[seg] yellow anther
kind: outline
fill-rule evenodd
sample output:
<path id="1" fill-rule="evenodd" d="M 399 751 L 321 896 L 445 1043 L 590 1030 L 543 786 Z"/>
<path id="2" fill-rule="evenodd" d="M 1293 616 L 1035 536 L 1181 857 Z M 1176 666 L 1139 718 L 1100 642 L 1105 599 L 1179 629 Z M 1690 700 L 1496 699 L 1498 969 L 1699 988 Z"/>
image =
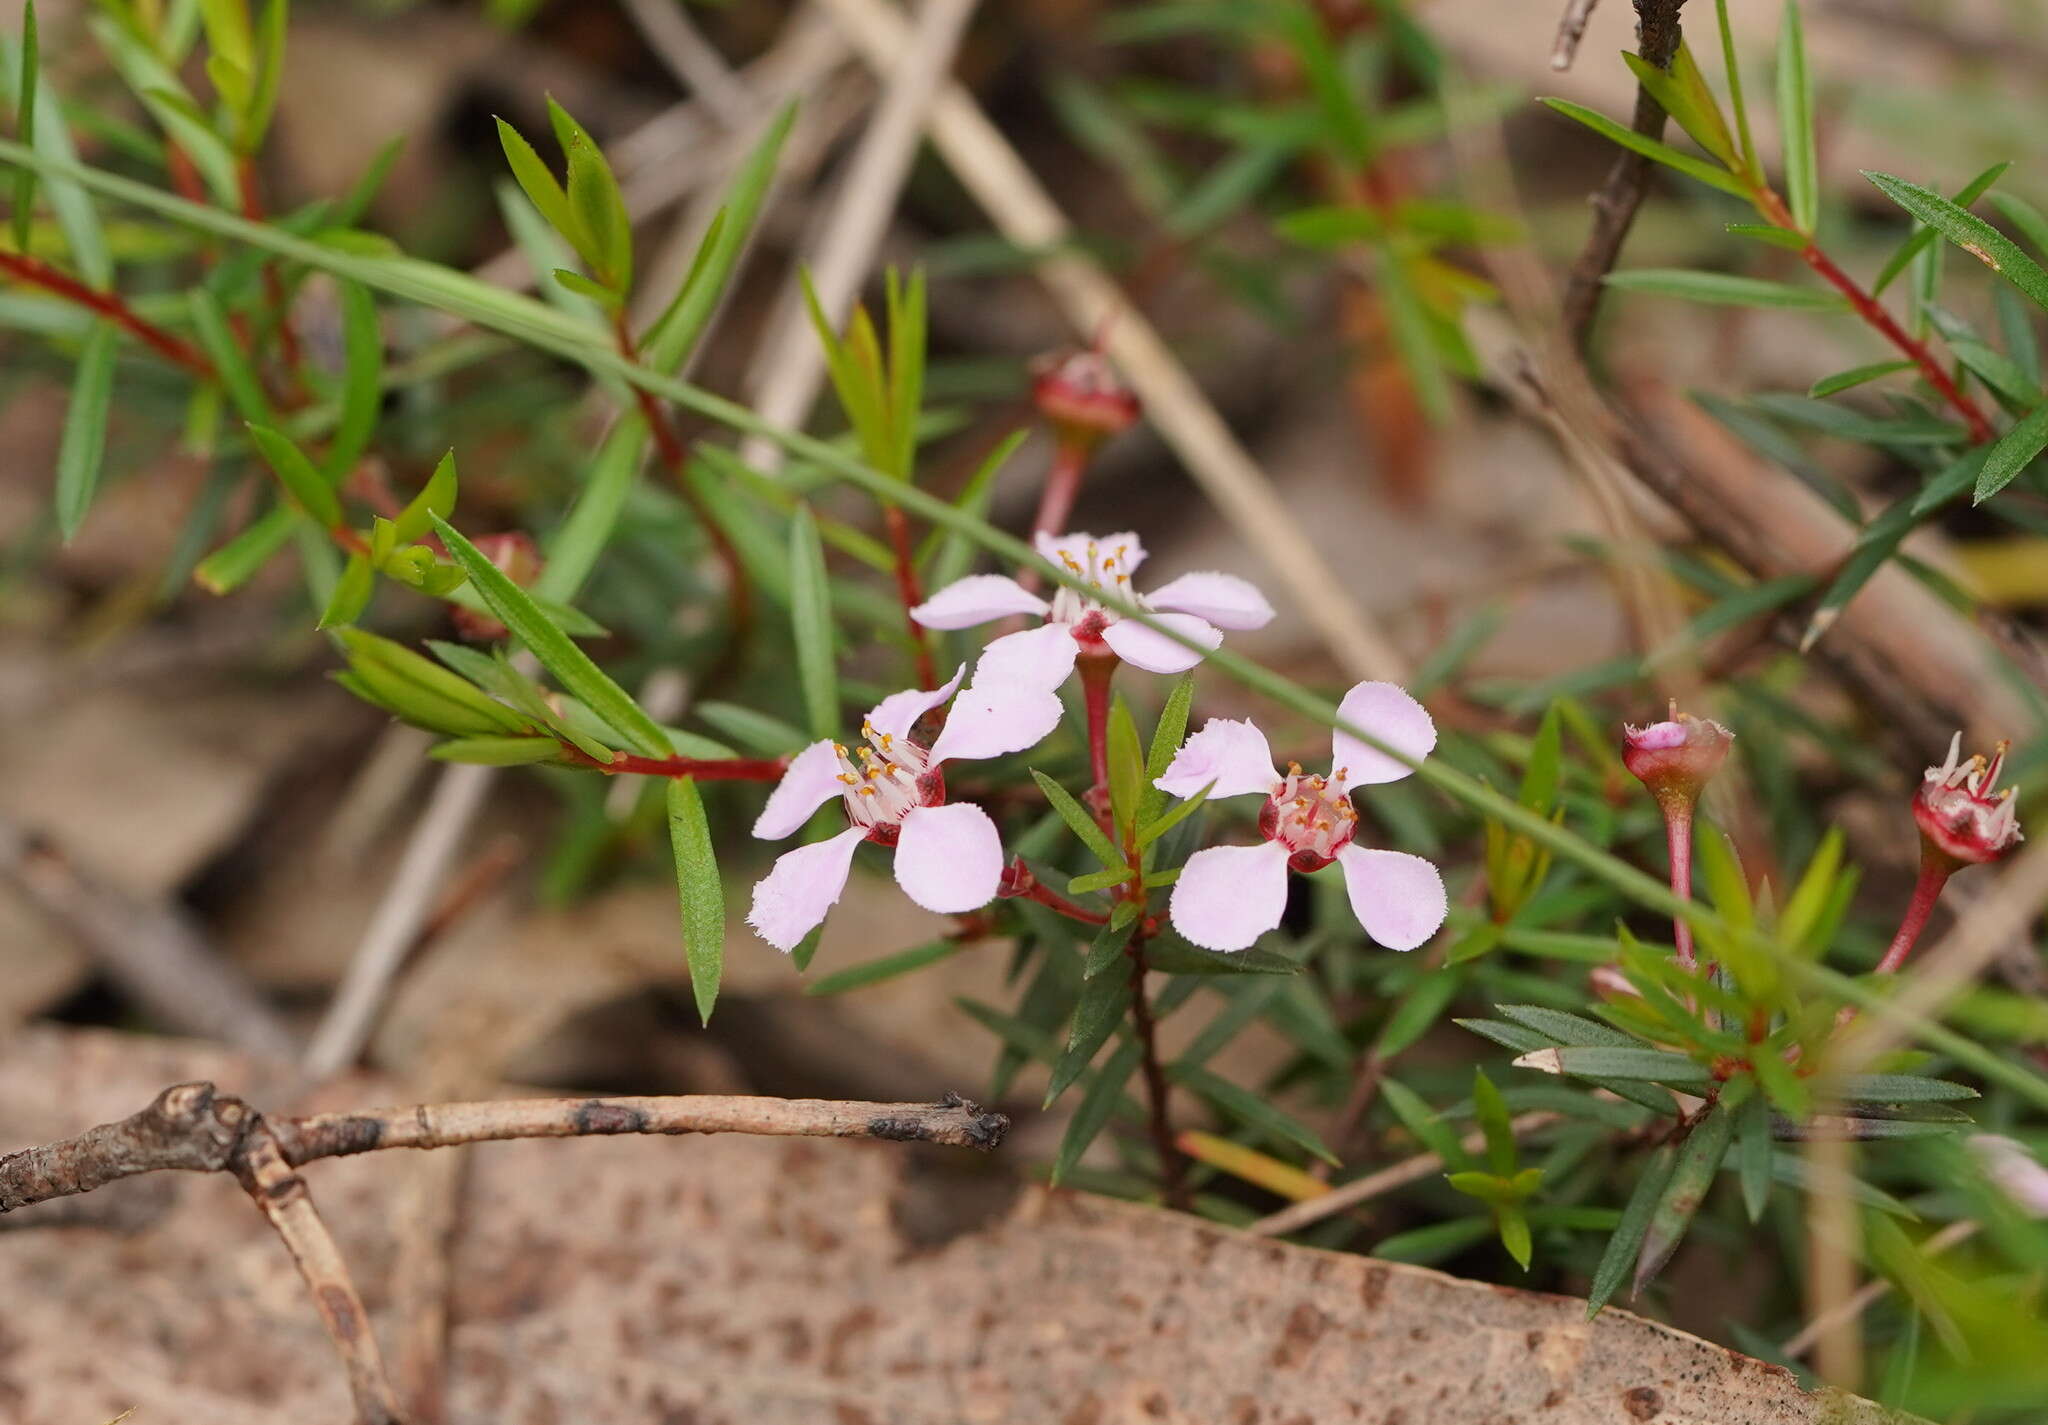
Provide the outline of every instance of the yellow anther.
<path id="1" fill-rule="evenodd" d="M 877 794 L 873 787 L 863 786 L 858 789 L 859 794 L 863 796 L 873 796 Z"/>

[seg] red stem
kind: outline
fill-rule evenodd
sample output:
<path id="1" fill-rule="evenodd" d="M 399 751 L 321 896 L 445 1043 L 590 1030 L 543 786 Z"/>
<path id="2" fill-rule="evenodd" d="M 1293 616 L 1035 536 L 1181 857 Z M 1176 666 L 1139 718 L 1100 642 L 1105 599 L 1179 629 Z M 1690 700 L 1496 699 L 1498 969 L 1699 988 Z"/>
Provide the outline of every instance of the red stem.
<path id="1" fill-rule="evenodd" d="M 895 560 L 895 577 L 907 629 L 915 654 L 918 675 L 922 688 L 929 690 L 938 687 L 936 671 L 926 632 L 911 615 L 911 610 L 923 602 L 907 519 L 898 507 L 884 504 L 883 513 Z"/>
<path id="2" fill-rule="evenodd" d="M 1041 533 L 1057 535 L 1065 532 L 1094 441 L 1067 436 L 1060 439 L 1047 474 L 1032 532 L 1034 537 Z"/>
<path id="3" fill-rule="evenodd" d="M 751 583 L 735 545 L 715 521 L 687 479 L 687 452 L 666 411 L 650 392 L 634 384 L 633 393 L 638 408 L 649 427 L 657 452 L 677 491 L 699 526 L 705 531 L 727 573 L 734 647 L 744 638 L 752 623 Z M 614 330 L 619 350 L 630 362 L 639 362 L 638 349 L 623 309 L 616 314 Z"/>
<path id="4" fill-rule="evenodd" d="M 1126 950 L 1131 962 L 1132 1025 L 1140 1046 L 1149 1108 L 1150 1133 L 1160 1162 L 1162 1194 L 1167 1206 L 1185 1211 L 1189 1205 L 1186 1158 L 1178 1146 L 1169 1119 L 1169 1089 L 1156 1042 L 1156 1028 L 1146 996 L 1144 981 L 1147 969 L 1144 951 L 1144 933 L 1135 934 Z"/>
<path id="5" fill-rule="evenodd" d="M 617 751 L 610 763 L 602 763 L 566 742 L 562 749 L 571 762 L 608 774 L 626 774 L 694 779 L 701 781 L 776 781 L 787 771 L 787 760 L 782 758 L 759 758 L 702 759 L 677 756 L 656 759 Z"/>
<path id="6" fill-rule="evenodd" d="M 1923 855 L 1920 872 L 1910 901 L 1896 935 L 1875 969 L 1879 973 L 1893 973 L 1900 969 L 1916 943 L 1954 866 L 1937 853 L 1929 852 Z"/>
<path id="7" fill-rule="evenodd" d="M 1111 699 L 1111 683 L 1119 660 L 1113 656 L 1092 655 L 1084 652 L 1077 662 L 1083 691 L 1092 784 L 1085 799 L 1108 831 L 1113 832 L 1108 797 L 1109 774 L 1107 744 L 1107 728 Z"/>
<path id="8" fill-rule="evenodd" d="M 1024 889 L 1016 893 L 1019 898 L 1031 900 L 1075 921 L 1094 926 L 1105 925 L 1108 920 L 1108 915 L 1089 910 L 1061 896 L 1033 878 Z"/>
<path id="9" fill-rule="evenodd" d="M 1670 883 L 1673 892 L 1680 900 L 1691 903 L 1692 843 L 1692 804 L 1674 801 L 1664 807 L 1670 865 Z M 1674 916 L 1673 928 L 1677 962 L 1690 970 L 1697 961 L 1690 926 L 1682 916 Z"/>
<path id="10" fill-rule="evenodd" d="M 1972 443 L 1983 443 L 1993 438 L 1993 426 L 1983 410 L 1960 388 L 1924 343 L 1903 330 L 1881 304 L 1864 290 L 1809 238 L 1800 254 L 1810 267 L 1845 297 L 1858 315 L 1916 365 L 1921 375 L 1956 410 L 1968 426 Z M 1801 231 L 1775 190 L 1762 186 L 1751 195 L 1755 204 L 1770 222 L 1788 231 Z"/>
<path id="11" fill-rule="evenodd" d="M 25 254 L 0 251 L 0 271 L 41 288 L 105 317 L 163 356 L 206 380 L 214 380 L 215 374 L 211 361 L 195 346 L 137 315 L 119 294 L 95 290 L 52 265 Z"/>

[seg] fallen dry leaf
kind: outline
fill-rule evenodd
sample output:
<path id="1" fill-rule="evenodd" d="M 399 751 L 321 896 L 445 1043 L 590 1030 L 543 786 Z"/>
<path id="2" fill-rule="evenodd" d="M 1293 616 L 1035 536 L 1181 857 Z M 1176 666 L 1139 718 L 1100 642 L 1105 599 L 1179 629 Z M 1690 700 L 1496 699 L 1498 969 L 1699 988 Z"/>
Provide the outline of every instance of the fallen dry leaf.
<path id="1" fill-rule="evenodd" d="M 477 1146 L 455 1232 L 448 1419 L 452 1424 L 953 1425 L 975 1422 L 1248 1425 L 1631 1425 L 1875 1425 L 1895 1418 L 1863 1400 L 1803 1393 L 1789 1373 L 1621 1311 L 1586 1323 L 1580 1302 L 1456 1279 L 1430 1270 L 1258 1240 L 1183 1216 L 1069 1193 L 1025 1192 L 1005 1215 L 958 1231 L 937 1215 L 975 1197 L 977 1163 L 878 1143 L 610 1138 Z M 127 1237 L 88 1227 L 53 1227 L 0 1234 L 0 1300 L 36 1305 L 0 1319 L 0 1418 L 23 1425 L 70 1425 L 137 1407 L 136 1422 L 338 1421 L 347 1411 L 340 1370 L 285 1255 L 232 1182 L 191 1178 L 156 1224 Z M 135 1110 L 171 1081 L 209 1076 L 231 1089 L 260 1076 L 260 1066 L 202 1045 L 38 1027 L 0 1047 L 0 1148 L 41 1141 Z M 388 1342 L 394 1193 L 407 1165 L 389 1153 L 318 1164 L 306 1174 Z M 399 1096 L 390 1084 L 354 1079 L 323 1090 L 315 1107 L 364 1106 Z"/>

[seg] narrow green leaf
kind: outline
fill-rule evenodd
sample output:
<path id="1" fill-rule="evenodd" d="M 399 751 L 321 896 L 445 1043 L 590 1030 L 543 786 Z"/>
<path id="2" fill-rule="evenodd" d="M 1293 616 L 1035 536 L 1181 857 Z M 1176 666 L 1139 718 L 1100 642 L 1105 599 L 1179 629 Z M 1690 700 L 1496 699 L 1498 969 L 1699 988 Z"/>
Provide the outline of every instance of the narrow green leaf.
<path id="1" fill-rule="evenodd" d="M 1859 532 L 1848 558 L 1817 605 L 1801 638 L 1801 652 L 1806 651 L 1828 630 L 1841 611 L 1897 549 L 1904 539 L 1927 515 L 1969 489 L 1995 447 L 1980 446 L 1970 450 L 1934 478 L 1918 495 L 1900 499 L 1869 520 Z"/>
<path id="2" fill-rule="evenodd" d="M 453 512 L 457 500 L 458 484 L 454 452 L 451 448 L 439 461 L 427 482 L 391 525 L 391 537 L 399 543 L 410 543 L 419 539 L 428 532 L 435 517 L 448 518 Z"/>
<path id="3" fill-rule="evenodd" d="M 1341 1166 L 1340 1162 L 1313 1131 L 1263 1097 L 1207 1070 L 1193 1065 L 1175 1064 L 1167 1070 L 1170 1078 L 1271 1140 L 1300 1148 L 1334 1166 Z"/>
<path id="4" fill-rule="evenodd" d="M 1706 184 L 1739 197 L 1747 197 L 1747 190 L 1742 179 L 1723 168 L 1684 153 L 1662 142 L 1637 133 L 1632 129 L 1582 105 L 1556 98 L 1544 98 L 1541 102 L 1556 111 L 1583 124 L 1622 146 Z"/>
<path id="5" fill-rule="evenodd" d="M 1863 175 L 1902 208 L 1990 267 L 2041 307 L 2048 308 L 2048 271 L 1996 228 L 1933 191 L 1891 175 L 1868 171 Z"/>
<path id="6" fill-rule="evenodd" d="M 1934 243 L 1939 235 L 1935 228 L 1922 223 L 1901 243 L 1880 271 L 1871 288 L 1872 296 L 1881 295 L 1892 282 L 1912 264 L 1913 260 Z M 1967 208 L 1985 193 L 2010 166 L 2010 162 L 1999 162 L 1985 169 L 1957 192 L 1953 200 L 1958 206 Z"/>
<path id="7" fill-rule="evenodd" d="M 300 517 L 298 511 L 287 502 L 281 501 L 202 562 L 194 570 L 193 579 L 210 593 L 223 596 L 242 586 L 289 541 Z"/>
<path id="8" fill-rule="evenodd" d="M 567 196 L 561 185 L 528 141 L 502 117 L 495 120 L 502 147 L 516 181 L 529 200 L 555 230 L 569 239 L 573 225 Z"/>
<path id="9" fill-rule="evenodd" d="M 885 981 L 948 959 L 967 947 L 969 940 L 947 938 L 933 941 L 891 954 L 877 957 L 807 983 L 803 992 L 810 997 L 832 996 Z"/>
<path id="10" fill-rule="evenodd" d="M 1972 498 L 1972 504 L 1980 503 L 1996 494 L 2020 474 L 2048 445 L 2048 401 L 2043 401 L 2002 435 L 1993 445 L 1978 474 Z"/>
<path id="11" fill-rule="evenodd" d="M 1724 230 L 1732 235 L 1747 237 L 1791 251 L 1803 251 L 1809 240 L 1806 236 L 1795 231 L 1764 223 L 1730 223 L 1725 225 Z"/>
<path id="12" fill-rule="evenodd" d="M 1181 822 L 1201 809 L 1205 804 L 1213 782 L 1142 827 L 1137 834 L 1136 843 L 1141 851 L 1149 847 Z"/>
<path id="13" fill-rule="evenodd" d="M 1833 310 L 1845 308 L 1845 299 L 1836 293 L 1739 275 L 1674 269 L 1634 269 L 1609 273 L 1604 282 L 1617 289 L 1686 299 L 1711 304 L 1804 310 Z"/>
<path id="14" fill-rule="evenodd" d="M 1121 853 L 1105 834 L 1092 815 L 1061 786 L 1046 775 L 1034 769 L 1032 775 L 1049 802 L 1075 834 L 1106 868 L 1128 868 Z"/>
<path id="15" fill-rule="evenodd" d="M 36 138 L 36 114 L 39 86 L 40 48 L 35 0 L 26 0 L 20 46 L 21 53 L 15 97 L 17 139 L 27 145 L 34 146 Z M 13 185 L 11 221 L 15 249 L 25 254 L 29 251 L 37 176 L 34 170 L 25 168 L 17 172 Z"/>
<path id="16" fill-rule="evenodd" d="M 322 629 L 352 624 L 358 621 L 370 602 L 375 590 L 375 571 L 368 559 L 361 554 L 351 554 L 317 626 Z"/>
<path id="17" fill-rule="evenodd" d="M 797 106 L 792 102 L 780 110 L 736 173 L 718 218 L 706 231 L 688 279 L 642 341 L 645 360 L 655 370 L 672 374 L 684 364 L 710 319 L 747 244 L 773 178 L 780 151 L 794 118 Z"/>
<path id="18" fill-rule="evenodd" d="M 1820 379 L 1813 383 L 1808 394 L 1815 399 L 1830 396 L 1891 374 L 1914 369 L 1915 363 L 1910 360 L 1890 360 L 1861 365 Z"/>
<path id="19" fill-rule="evenodd" d="M 1485 1138 L 1489 1167 L 1494 1174 L 1509 1178 L 1517 1172 L 1518 1148 L 1513 1135 L 1508 1108 L 1499 1090 L 1481 1069 L 1475 1068 L 1473 1094 L 1475 1117 Z"/>
<path id="20" fill-rule="evenodd" d="M 1768 1202 L 1771 1180 L 1772 1142 L 1769 1098 L 1763 1093 L 1755 1091 L 1742 1103 L 1736 1117 L 1737 1156 L 1741 1188 L 1746 1212 L 1751 1223 L 1759 1222 Z"/>
<path id="21" fill-rule="evenodd" d="M 250 437 L 291 499 L 324 528 L 332 529 L 343 525 L 344 513 L 338 497 L 307 458 L 289 438 L 269 427 L 252 423 L 249 427 Z"/>
<path id="22" fill-rule="evenodd" d="M 1144 773 L 1145 790 L 1141 805 L 1140 820 L 1149 822 L 1158 817 L 1168 798 L 1167 794 L 1152 784 L 1165 773 L 1184 740 L 1192 706 L 1195 678 L 1192 670 L 1177 679 L 1162 708 L 1147 750 Z M 1156 835 L 1142 840 L 1140 844 L 1150 844 Z"/>
<path id="23" fill-rule="evenodd" d="M 527 592 L 512 581 L 446 520 L 434 515 L 433 524 L 448 549 L 494 613 L 571 695 L 580 699 L 643 756 L 658 757 L 670 756 L 669 741 L 659 726 L 554 623 Z"/>
<path id="24" fill-rule="evenodd" d="M 683 940 L 695 1001 L 702 1022 L 708 1023 L 721 982 L 725 935 L 725 903 L 710 828 L 694 778 L 670 778 L 667 790 L 667 814 L 678 890 Z"/>
<path id="25" fill-rule="evenodd" d="M 472 737 L 444 741 L 429 749 L 429 756 L 443 761 L 498 766 L 515 766 L 562 760 L 562 746 L 552 737 Z"/>
<path id="26" fill-rule="evenodd" d="M 1416 1042 L 1446 1011 L 1467 977 L 1462 969 L 1444 968 L 1425 973 L 1407 992 L 1389 1015 L 1374 1043 L 1374 1052 L 1382 1059 L 1391 1058 Z"/>
<path id="27" fill-rule="evenodd" d="M 1546 1036 L 1556 1044 L 1565 1046 L 1630 1048 L 1641 1047 L 1631 1036 L 1614 1027 L 1583 1016 L 1542 1006 L 1515 1004 L 1495 1006 L 1501 1014 Z"/>
<path id="28" fill-rule="evenodd" d="M 1724 72 L 1729 88 L 1730 106 L 1735 116 L 1743 171 L 1751 183 L 1760 187 L 1763 181 L 1762 169 L 1753 139 L 1726 0 L 1716 0 L 1717 20 L 1724 62 Z"/>
<path id="29" fill-rule="evenodd" d="M 1711 92 L 1707 90 L 1686 47 L 1682 43 L 1671 72 L 1663 71 L 1634 53 L 1624 52 L 1621 58 L 1640 83 L 1698 145 L 1733 171 L 1740 165 L 1733 141 Z M 1681 62 L 1691 71 L 1688 75 L 1679 73 Z"/>
<path id="30" fill-rule="evenodd" d="M 548 98 L 549 111 L 564 150 L 567 169 L 566 199 L 573 228 L 567 234 L 601 284 L 623 294 L 630 290 L 633 272 L 631 223 L 616 179 L 598 144 L 554 99 Z"/>
<path id="31" fill-rule="evenodd" d="M 1119 693 L 1114 696 L 1108 722 L 1107 745 L 1112 815 L 1122 837 L 1128 839 L 1132 834 L 1140 808 L 1143 790 L 1149 782 L 1135 722 L 1125 699 Z"/>
<path id="32" fill-rule="evenodd" d="M 1117 912 L 1096 936 L 1091 944 L 1083 966 L 1083 980 L 1093 980 L 1126 959 L 1125 953 L 1133 935 L 1138 907 L 1134 902 L 1119 902 Z"/>
<path id="33" fill-rule="evenodd" d="M 55 504 L 59 529 L 66 542 L 76 535 L 92 502 L 104 460 L 106 433 L 119 331 L 110 321 L 95 321 L 81 351 L 64 420 L 57 458 Z"/>
<path id="34" fill-rule="evenodd" d="M 1671 1176 L 1677 1157 L 1677 1150 L 1667 1142 L 1651 1155 L 1623 1211 L 1621 1221 L 1608 1241 L 1594 1275 L 1588 1295 L 1587 1320 L 1595 1319 L 1621 1285 L 1636 1259 L 1653 1214 Z"/>
<path id="35" fill-rule="evenodd" d="M 344 365 L 339 414 L 320 468 L 329 484 L 338 485 L 349 475 L 368 447 L 381 412 L 383 397 L 383 338 L 374 296 L 359 283 L 344 281 L 339 284 L 343 331 Z"/>
<path id="36" fill-rule="evenodd" d="M 1129 976 L 1102 974 L 1085 980 L 1060 1058 L 1054 1064 L 1043 1106 L 1048 1109 L 1087 1068 L 1098 1051 L 1122 1021 L 1131 1000 Z"/>
<path id="37" fill-rule="evenodd" d="M 1598 1046 L 1594 1047 L 1561 1047 L 1535 1050 L 1518 1058 L 1515 1066 L 1582 1077 L 1594 1076 L 1675 1084 L 1705 1084 L 1712 1081 L 1708 1069 L 1683 1055 L 1651 1049 Z"/>
<path id="38" fill-rule="evenodd" d="M 646 455 L 650 434 L 643 417 L 636 411 L 620 419 L 605 438 L 591 464 L 572 508 L 545 547 L 546 561 L 533 589 L 537 596 L 560 603 L 575 599 L 617 528 L 628 495 Z"/>
<path id="39" fill-rule="evenodd" d="M 1813 90 L 1797 0 L 1784 0 L 1778 55 L 1778 106 L 1780 114 L 1788 204 L 1799 230 L 1811 234 L 1817 222 L 1819 205 L 1818 168 L 1813 107 Z"/>
<path id="40" fill-rule="evenodd" d="M 1853 1103 L 1912 1103 L 1954 1101 L 1979 1097 L 1977 1091 L 1963 1084 L 1914 1075 L 1898 1074 L 1860 1074 L 1847 1076 L 1837 1081 L 1835 1087 L 1845 1101 Z"/>
<path id="41" fill-rule="evenodd" d="M 240 345 L 234 337 L 224 312 L 210 291 L 203 286 L 194 288 L 187 294 L 195 333 L 210 359 L 231 400 L 244 421 L 267 426 L 276 424 L 269 402 L 256 375 Z"/>
<path id="42" fill-rule="evenodd" d="M 1734 1115 L 1725 1104 L 1716 1103 L 1693 1125 L 1679 1153 L 1670 1178 L 1652 1212 L 1637 1259 L 1631 1294 L 1636 1296 L 1655 1277 L 1677 1249 L 1712 1184 L 1730 1144 Z"/>
<path id="43" fill-rule="evenodd" d="M 799 505 L 790 527 L 788 559 L 791 583 L 791 612 L 798 676 L 812 738 L 831 738 L 839 728 L 839 699 L 830 590 L 817 523 L 808 504 Z"/>
<path id="44" fill-rule="evenodd" d="M 1063 1136 L 1049 1175 L 1050 1184 L 1057 1186 L 1074 1168 L 1082 1155 L 1108 1121 L 1122 1095 L 1122 1089 L 1139 1065 L 1142 1050 L 1134 1038 L 1119 1048 L 1093 1077 L 1078 1103 Z"/>
<path id="45" fill-rule="evenodd" d="M 1135 873 L 1128 866 L 1107 869 L 1072 878 L 1067 882 L 1067 892 L 1071 895 L 1087 894 L 1129 881 Z"/>

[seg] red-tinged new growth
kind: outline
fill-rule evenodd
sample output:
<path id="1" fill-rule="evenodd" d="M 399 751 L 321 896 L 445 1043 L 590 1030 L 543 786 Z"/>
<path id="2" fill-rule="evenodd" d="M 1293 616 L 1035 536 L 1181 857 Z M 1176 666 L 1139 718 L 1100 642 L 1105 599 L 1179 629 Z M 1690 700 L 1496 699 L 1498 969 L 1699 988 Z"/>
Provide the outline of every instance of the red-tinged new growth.
<path id="1" fill-rule="evenodd" d="M 1681 713 L 1673 699 L 1667 719 L 1641 728 L 1624 725 L 1623 761 L 1628 770 L 1649 789 L 1658 802 L 1666 824 L 1672 892 L 1682 900 L 1691 900 L 1692 825 L 1694 808 L 1704 786 L 1726 759 L 1734 734 L 1718 722 Z M 1673 919 L 1678 962 L 1689 968 L 1697 962 L 1690 928 L 1681 916 Z"/>
<path id="2" fill-rule="evenodd" d="M 1913 814 L 1922 839 L 1921 867 L 1911 900 L 1898 931 L 1877 968 L 1882 974 L 1899 970 L 1915 945 L 1949 876 L 1962 867 L 2000 860 L 2023 838 L 2018 824 L 2015 788 L 1997 789 L 2008 744 L 2000 741 L 1988 761 L 1981 754 L 1961 759 L 1961 733 L 1955 734 L 1943 765 L 1927 768 L 1913 802 Z"/>
<path id="3" fill-rule="evenodd" d="M 533 537 L 522 531 L 477 536 L 472 544 L 501 572 L 521 587 L 530 586 L 542 572 L 544 562 Z M 503 639 L 509 634 L 506 626 L 492 615 L 458 605 L 450 605 L 453 624 L 461 636 L 472 641 L 485 642 Z"/>

